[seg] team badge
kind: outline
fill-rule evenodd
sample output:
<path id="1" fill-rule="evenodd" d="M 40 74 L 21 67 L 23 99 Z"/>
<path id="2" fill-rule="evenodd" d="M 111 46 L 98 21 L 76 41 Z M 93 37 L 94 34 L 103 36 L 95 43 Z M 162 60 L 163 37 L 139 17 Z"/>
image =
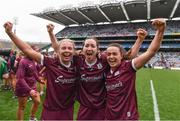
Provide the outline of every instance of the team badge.
<path id="1" fill-rule="evenodd" d="M 102 69 L 102 64 L 100 63 L 98 64 L 97 65 L 98 69 Z"/>

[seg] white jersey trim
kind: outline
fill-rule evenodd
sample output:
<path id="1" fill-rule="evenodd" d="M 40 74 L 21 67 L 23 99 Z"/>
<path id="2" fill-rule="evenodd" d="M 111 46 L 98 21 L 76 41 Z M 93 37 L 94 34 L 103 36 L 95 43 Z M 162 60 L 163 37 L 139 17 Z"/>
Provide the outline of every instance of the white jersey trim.
<path id="1" fill-rule="evenodd" d="M 135 71 L 137 71 L 137 69 L 134 64 L 134 59 L 132 59 L 132 66 Z"/>
<path id="2" fill-rule="evenodd" d="M 71 60 L 70 63 L 68 65 L 64 64 L 61 59 L 60 57 L 60 62 L 64 67 L 69 68 L 71 65 Z"/>
<path id="3" fill-rule="evenodd" d="M 40 64 L 43 65 L 44 63 L 44 57 L 41 53 L 41 59 Z"/>
<path id="4" fill-rule="evenodd" d="M 92 63 L 88 63 L 86 59 L 85 58 L 85 62 L 89 67 L 93 67 L 91 66 L 95 65 L 96 61 L 97 63 L 97 57 L 96 60 Z"/>

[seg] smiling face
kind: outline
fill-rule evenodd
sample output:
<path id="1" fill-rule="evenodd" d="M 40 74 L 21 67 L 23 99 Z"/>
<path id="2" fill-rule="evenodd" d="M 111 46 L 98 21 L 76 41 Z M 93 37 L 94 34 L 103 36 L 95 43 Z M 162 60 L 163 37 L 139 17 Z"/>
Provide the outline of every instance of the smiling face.
<path id="1" fill-rule="evenodd" d="M 122 53 L 120 49 L 120 47 L 114 46 L 109 46 L 107 49 L 107 60 L 111 68 L 111 70 L 115 70 L 121 63 L 122 57 L 123 59 Z"/>
<path id="2" fill-rule="evenodd" d="M 83 50 L 83 52 L 88 63 L 89 62 L 94 62 L 92 61 L 96 60 L 96 56 L 98 51 L 98 45 L 96 41 L 97 40 L 91 39 L 86 39 L 84 43 Z"/>
<path id="3" fill-rule="evenodd" d="M 68 65 L 72 59 L 74 54 L 74 52 L 75 50 L 73 41 L 68 39 L 64 39 L 66 40 L 62 40 L 59 45 L 59 55 L 61 59 L 61 60 L 63 63 Z"/>

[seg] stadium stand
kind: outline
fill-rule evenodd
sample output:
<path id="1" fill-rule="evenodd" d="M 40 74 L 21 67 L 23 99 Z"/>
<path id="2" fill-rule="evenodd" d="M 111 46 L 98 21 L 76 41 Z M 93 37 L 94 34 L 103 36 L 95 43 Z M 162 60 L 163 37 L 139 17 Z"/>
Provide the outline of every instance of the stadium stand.
<path id="1" fill-rule="evenodd" d="M 142 28 L 148 31 L 150 36 L 155 34 L 155 31 L 150 24 L 150 22 L 145 22 L 143 23 L 134 23 L 118 24 L 100 25 L 95 25 L 83 26 L 71 27 L 67 27 L 55 35 L 59 38 L 76 38 L 89 37 L 93 36 L 98 37 L 113 37 L 130 36 L 136 36 L 136 33 L 135 33 L 138 28 Z M 168 21 L 167 24 L 167 28 L 165 34 L 168 35 L 174 35 L 179 33 L 180 35 L 180 29 L 179 31 L 180 25 L 180 21 Z"/>
<path id="2" fill-rule="evenodd" d="M 139 28 L 143 28 L 148 31 L 148 35 L 142 45 L 140 51 L 145 51 L 149 45 L 150 42 L 155 33 L 154 29 L 150 25 L 152 19 L 158 18 L 163 18 L 167 19 L 167 28 L 162 45 L 160 49 L 161 54 L 157 54 L 157 56 L 150 63 L 154 65 L 158 65 L 158 61 L 159 62 L 163 61 L 158 59 L 163 57 L 166 58 L 170 57 L 170 55 L 175 55 L 171 58 L 165 60 L 170 60 L 173 62 L 168 65 L 174 65 L 179 67 L 180 55 L 179 57 L 180 49 L 180 20 L 176 20 L 177 17 L 180 17 L 180 0 L 126 0 L 122 1 L 118 0 L 113 0 L 111 1 L 106 1 L 99 4 L 89 4 L 77 7 L 73 7 L 58 9 L 51 9 L 38 13 L 31 14 L 33 15 L 47 20 L 49 20 L 58 23 L 66 27 L 57 33 L 56 37 L 60 40 L 64 38 L 70 38 L 75 40 L 77 49 L 81 49 L 83 40 L 88 37 L 97 37 L 100 42 L 100 47 L 102 50 L 106 49 L 107 45 L 113 42 L 117 42 L 123 45 L 125 49 L 130 49 L 134 42 L 136 38 L 136 30 Z M 51 45 L 48 45 L 40 49 L 46 49 L 51 47 Z"/>
<path id="3" fill-rule="evenodd" d="M 0 39 L 0 48 L 1 46 L 0 51 L 1 54 L 1 51 L 6 51 L 12 49 L 18 49 L 15 47 L 16 48 L 13 47 L 14 45 L 10 40 Z M 48 44 L 50 43 L 48 42 L 27 42 L 32 45 L 36 45 L 40 48 L 42 48 Z"/>

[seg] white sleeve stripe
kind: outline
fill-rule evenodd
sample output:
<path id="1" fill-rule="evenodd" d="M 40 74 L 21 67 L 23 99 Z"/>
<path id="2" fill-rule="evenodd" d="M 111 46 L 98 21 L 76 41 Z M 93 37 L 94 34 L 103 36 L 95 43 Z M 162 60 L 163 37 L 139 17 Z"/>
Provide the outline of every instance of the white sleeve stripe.
<path id="1" fill-rule="evenodd" d="M 132 59 L 132 66 L 135 71 L 137 71 L 137 69 L 134 64 L 134 59 Z"/>
<path id="2" fill-rule="evenodd" d="M 44 57 L 41 53 L 41 59 L 40 64 L 43 65 L 44 59 Z"/>

